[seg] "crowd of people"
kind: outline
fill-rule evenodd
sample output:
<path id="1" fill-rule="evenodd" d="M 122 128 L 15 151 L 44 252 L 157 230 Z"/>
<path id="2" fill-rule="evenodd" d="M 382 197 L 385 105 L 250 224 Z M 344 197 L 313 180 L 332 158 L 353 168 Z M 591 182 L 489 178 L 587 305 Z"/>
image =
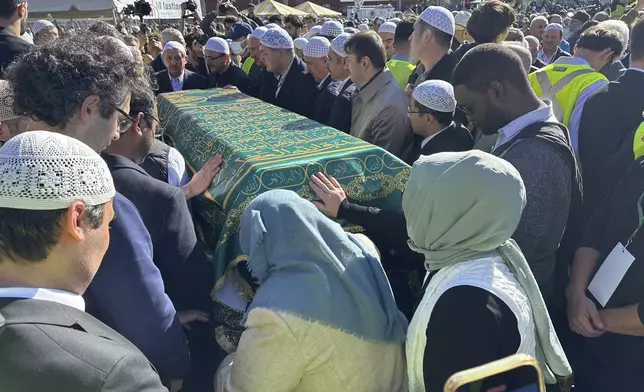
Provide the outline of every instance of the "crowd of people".
<path id="1" fill-rule="evenodd" d="M 402 19 L 359 21 L 274 16 L 264 21 L 249 8 L 245 15 L 226 2 L 202 19 L 197 13 L 156 34 L 146 26 L 96 24 L 68 32 L 46 19 L 33 24 L 27 37 L 28 2 L 21 0 L 0 0 L 0 307 L 0 391 L 350 391 L 355 392 L 440 391 L 451 374 L 520 352 L 538 358 L 550 390 L 589 392 L 644 390 L 642 285 L 644 237 L 640 231 L 644 217 L 644 124 L 644 21 L 637 6 L 616 19 L 603 10 L 591 15 L 580 7 L 558 14 L 517 12 L 505 2 L 491 0 L 468 12 L 430 6 Z M 209 253 L 195 231 L 190 202 L 208 189 L 227 159 L 217 154 L 191 176 L 181 152 L 163 142 L 155 95 L 178 91 L 229 87 L 371 143 L 412 165 L 398 212 L 353 203 L 335 178 L 321 172 L 311 176 L 309 185 L 318 198 L 311 202 L 288 190 L 268 191 L 252 201 L 241 216 L 240 246 L 249 259 L 243 265 L 260 286 L 251 299 L 229 294 L 225 306 L 245 312 L 240 339 L 232 346 L 217 345 L 218 319 L 211 296 L 215 281 Z M 361 225 L 364 234 L 347 234 L 336 220 Z"/>

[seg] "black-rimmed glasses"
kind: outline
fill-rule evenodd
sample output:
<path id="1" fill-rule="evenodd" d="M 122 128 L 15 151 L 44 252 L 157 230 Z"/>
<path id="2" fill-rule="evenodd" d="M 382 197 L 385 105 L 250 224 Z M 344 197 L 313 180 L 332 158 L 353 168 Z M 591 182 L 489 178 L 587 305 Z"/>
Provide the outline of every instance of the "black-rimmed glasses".
<path id="1" fill-rule="evenodd" d="M 119 121 L 118 126 L 118 132 L 121 134 L 127 132 L 136 121 L 133 117 L 115 105 L 111 105 L 114 109 L 120 113 L 124 118 Z M 164 129 L 161 125 L 160 121 L 155 117 L 148 114 L 147 116 L 151 117 L 155 121 L 156 121 L 158 125 L 155 133 L 155 137 L 161 137 L 164 133 Z"/>

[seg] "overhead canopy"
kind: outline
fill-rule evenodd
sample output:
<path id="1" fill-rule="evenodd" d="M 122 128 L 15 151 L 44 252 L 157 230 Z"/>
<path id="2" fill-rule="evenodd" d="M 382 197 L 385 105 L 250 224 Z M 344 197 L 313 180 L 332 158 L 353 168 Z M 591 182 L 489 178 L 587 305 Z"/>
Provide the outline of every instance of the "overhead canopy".
<path id="1" fill-rule="evenodd" d="M 32 19 L 46 18 L 48 14 L 57 19 L 86 18 L 112 17 L 112 13 L 114 9 L 121 10 L 126 4 L 134 2 L 131 0 L 29 0 L 29 18 Z"/>
<path id="2" fill-rule="evenodd" d="M 308 14 L 313 14 L 316 16 L 339 16 L 343 15 L 339 12 L 334 11 L 311 2 L 312 1 L 307 1 L 299 5 L 295 7 L 295 8 Z"/>
<path id="3" fill-rule="evenodd" d="M 292 15 L 290 14 L 304 16 L 308 14 L 308 13 L 288 6 L 273 0 L 265 0 L 265 1 L 255 6 L 255 15 L 260 16 L 283 15 L 281 16 Z"/>

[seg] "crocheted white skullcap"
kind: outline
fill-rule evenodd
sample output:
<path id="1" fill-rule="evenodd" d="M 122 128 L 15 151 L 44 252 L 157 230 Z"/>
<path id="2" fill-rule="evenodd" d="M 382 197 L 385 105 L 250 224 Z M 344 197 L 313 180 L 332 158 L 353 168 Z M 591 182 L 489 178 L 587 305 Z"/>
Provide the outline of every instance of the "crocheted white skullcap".
<path id="1" fill-rule="evenodd" d="M 49 27 L 55 27 L 55 25 L 51 22 L 47 20 L 38 20 L 32 25 L 31 30 L 34 35 L 41 31 L 42 30 Z"/>
<path id="2" fill-rule="evenodd" d="M 87 145 L 78 140 L 61 134 L 44 131 L 33 131 L 20 134 L 10 139 L 0 150 L 0 208 L 35 210 L 48 210 L 67 209 L 73 201 L 82 201 L 89 206 L 104 204 L 115 196 L 115 189 L 110 171 L 103 159 Z"/>
<path id="3" fill-rule="evenodd" d="M 318 25 L 314 26 L 303 36 L 307 39 L 307 40 L 320 34 L 322 27 Z"/>
<path id="4" fill-rule="evenodd" d="M 249 36 L 249 38 L 254 38 L 258 40 L 261 40 L 262 36 L 265 34 L 268 29 L 266 27 L 262 26 L 260 26 L 253 30 L 253 31 Z"/>
<path id="5" fill-rule="evenodd" d="M 330 45 L 331 45 L 327 38 L 323 37 L 313 37 L 307 43 L 303 51 L 304 56 L 308 57 L 312 57 L 319 58 L 328 56 Z"/>
<path id="6" fill-rule="evenodd" d="M 274 23 L 270 23 L 264 26 L 268 29 L 277 28 L 281 28 L 280 26 Z"/>
<path id="7" fill-rule="evenodd" d="M 184 54 L 186 54 L 186 50 L 184 45 L 179 42 L 175 41 L 170 41 L 165 44 L 163 48 L 163 52 L 170 49 L 174 49 L 178 50 Z"/>
<path id="8" fill-rule="evenodd" d="M 14 94 L 13 90 L 9 81 L 5 80 L 0 80 L 0 122 L 10 120 L 19 117 L 14 111 L 13 107 L 14 101 Z"/>
<path id="9" fill-rule="evenodd" d="M 362 23 L 357 26 L 357 29 L 360 31 L 365 31 L 369 30 L 369 26 L 366 24 Z"/>
<path id="10" fill-rule="evenodd" d="M 422 20 L 426 23 L 435 28 L 452 36 L 454 35 L 455 27 L 455 22 L 453 14 L 450 11 L 443 7 L 437 6 L 429 6 L 421 13 L 420 18 Z"/>
<path id="11" fill-rule="evenodd" d="M 208 39 L 204 48 L 206 50 L 213 51 L 222 54 L 230 54 L 230 51 L 228 43 L 225 39 L 218 37 L 213 37 Z"/>
<path id="12" fill-rule="evenodd" d="M 271 28 L 264 34 L 260 40 L 260 44 L 266 47 L 273 49 L 293 49 L 294 45 L 293 40 L 290 36 L 287 31 L 281 28 Z"/>
<path id="13" fill-rule="evenodd" d="M 388 33 L 395 34 L 396 26 L 396 24 L 392 22 L 386 22 L 379 26 L 378 34 L 379 33 Z"/>
<path id="14" fill-rule="evenodd" d="M 345 49 L 345 44 L 348 39 L 352 36 L 352 34 L 346 33 L 342 33 L 331 42 L 331 49 L 337 54 L 342 57 L 347 57 L 347 53 Z"/>
<path id="15" fill-rule="evenodd" d="M 552 31 L 550 30 L 559 31 L 563 31 L 563 27 L 561 24 L 557 23 L 549 23 L 544 29 L 544 31 Z"/>
<path id="16" fill-rule="evenodd" d="M 466 29 L 467 27 L 468 22 L 472 14 L 466 11 L 458 11 L 458 13 L 454 16 L 456 28 L 461 29 Z"/>
<path id="17" fill-rule="evenodd" d="M 453 87 L 450 83 L 440 80 L 429 80 L 420 84 L 414 88 L 412 96 L 420 105 L 439 112 L 453 112 L 456 108 L 457 103 L 455 99 Z"/>
<path id="18" fill-rule="evenodd" d="M 303 50 L 308 42 L 308 39 L 307 39 L 303 37 L 299 37 L 294 40 L 294 46 L 296 49 Z"/>
<path id="19" fill-rule="evenodd" d="M 330 37 L 334 37 L 334 38 L 343 33 L 344 29 L 341 23 L 337 21 L 331 20 L 324 23 L 321 28 L 319 35 Z"/>

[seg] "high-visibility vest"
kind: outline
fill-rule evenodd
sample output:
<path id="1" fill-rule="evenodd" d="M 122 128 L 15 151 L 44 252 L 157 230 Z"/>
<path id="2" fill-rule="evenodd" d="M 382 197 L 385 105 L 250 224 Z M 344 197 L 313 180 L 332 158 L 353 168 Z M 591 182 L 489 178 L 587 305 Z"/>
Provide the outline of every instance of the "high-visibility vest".
<path id="1" fill-rule="evenodd" d="M 605 76 L 586 65 L 550 64 L 543 68 L 528 75 L 529 80 L 533 90 L 541 99 L 546 99 L 552 101 L 552 108 L 557 120 L 568 126 L 572 112 L 578 96 L 583 90 L 599 80 L 608 80 Z"/>
<path id="2" fill-rule="evenodd" d="M 610 13 L 610 18 L 613 19 L 619 19 L 623 16 L 625 12 L 625 8 L 623 5 L 619 4 L 617 4 L 614 11 L 611 10 Z"/>
<path id="3" fill-rule="evenodd" d="M 404 88 L 407 86 L 408 79 L 411 73 L 415 70 L 416 66 L 415 65 L 403 60 L 397 60 L 391 59 L 385 64 L 390 71 L 397 82 Z"/>
<path id="4" fill-rule="evenodd" d="M 635 133 L 634 138 L 633 145 L 634 159 L 638 159 L 639 157 L 644 156 L 644 142 L 642 139 L 644 136 L 644 122 L 642 122 L 637 129 Z"/>
<path id="5" fill-rule="evenodd" d="M 244 62 L 242 65 L 242 70 L 248 75 L 249 73 L 251 68 L 255 61 L 254 58 L 250 57 L 248 57 Z"/>

